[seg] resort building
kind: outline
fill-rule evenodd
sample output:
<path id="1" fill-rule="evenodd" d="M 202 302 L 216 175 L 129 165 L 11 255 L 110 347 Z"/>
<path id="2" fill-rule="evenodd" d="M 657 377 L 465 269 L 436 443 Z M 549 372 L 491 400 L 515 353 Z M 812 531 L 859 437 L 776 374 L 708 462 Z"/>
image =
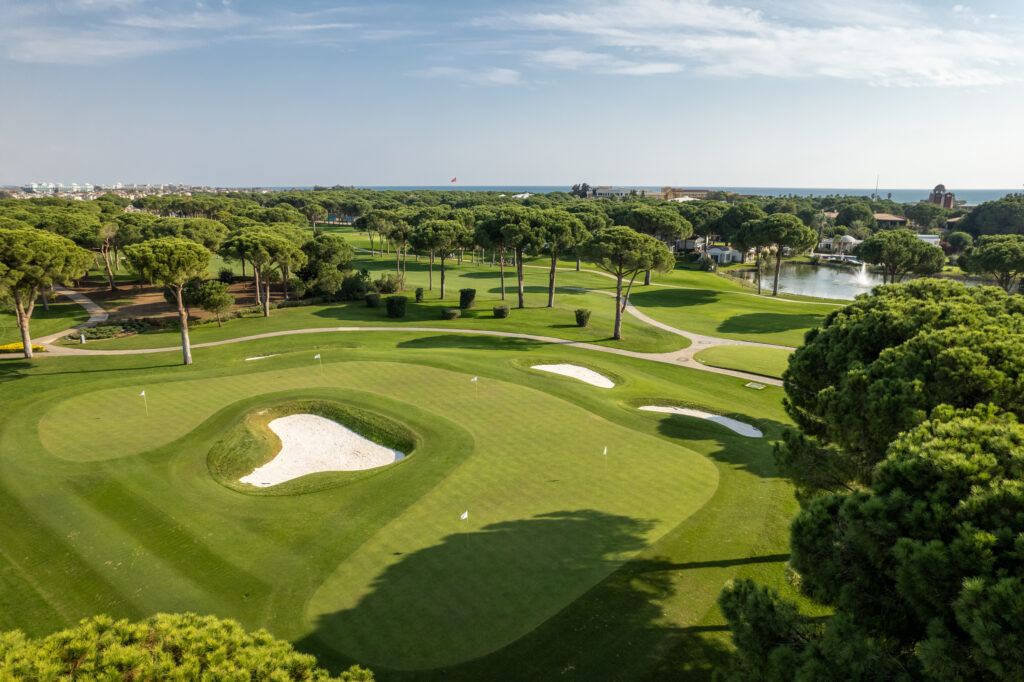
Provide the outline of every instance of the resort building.
<path id="1" fill-rule="evenodd" d="M 948 192 L 943 184 L 938 184 L 929 196 L 926 202 L 938 205 L 948 209 L 954 208 L 957 203 L 953 192 Z"/>
<path id="2" fill-rule="evenodd" d="M 597 198 L 620 198 L 632 196 L 647 197 L 658 197 L 659 193 L 649 189 L 639 188 L 625 188 L 609 186 L 600 186 L 593 189 L 593 196 Z"/>
<path id="3" fill-rule="evenodd" d="M 668 200 L 704 200 L 708 198 L 709 190 L 703 189 L 688 189 L 669 187 L 662 187 L 660 192 L 661 198 Z"/>
<path id="4" fill-rule="evenodd" d="M 886 213 L 873 213 L 879 229 L 889 229 L 901 227 L 906 227 L 908 224 L 908 219 L 904 217 Z"/>

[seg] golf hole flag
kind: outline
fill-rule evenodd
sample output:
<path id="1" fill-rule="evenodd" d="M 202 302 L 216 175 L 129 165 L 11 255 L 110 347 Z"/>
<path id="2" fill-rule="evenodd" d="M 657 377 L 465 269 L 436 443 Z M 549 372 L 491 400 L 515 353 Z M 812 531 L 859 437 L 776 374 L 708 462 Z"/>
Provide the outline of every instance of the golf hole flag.
<path id="1" fill-rule="evenodd" d="M 144 390 L 138 395 L 141 397 L 145 397 L 146 395 L 145 391 Z"/>
<path id="2" fill-rule="evenodd" d="M 602 453 L 603 455 L 607 455 L 607 450 L 608 452 L 607 446 L 605 446 Z"/>
<path id="3" fill-rule="evenodd" d="M 474 376 L 471 380 L 471 382 L 476 382 L 478 381 L 478 377 Z"/>
<path id="4" fill-rule="evenodd" d="M 460 516 L 460 520 L 468 520 L 468 510 L 465 510 Z"/>
<path id="5" fill-rule="evenodd" d="M 321 355 L 320 354 L 316 354 L 314 357 L 314 359 L 321 359 Z"/>

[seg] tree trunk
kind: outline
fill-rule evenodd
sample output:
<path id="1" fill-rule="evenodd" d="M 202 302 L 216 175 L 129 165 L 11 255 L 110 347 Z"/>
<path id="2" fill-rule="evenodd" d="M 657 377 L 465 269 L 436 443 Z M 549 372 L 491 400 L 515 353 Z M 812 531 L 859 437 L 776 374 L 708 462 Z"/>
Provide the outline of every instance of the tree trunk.
<path id="1" fill-rule="evenodd" d="M 270 317 L 270 284 L 268 280 L 264 285 L 265 289 L 264 290 L 265 295 L 263 298 L 263 305 L 264 317 Z"/>
<path id="2" fill-rule="evenodd" d="M 23 346 L 23 354 L 26 359 L 33 359 L 33 355 L 29 325 L 32 309 L 34 304 L 30 303 L 28 311 L 26 311 L 21 295 L 17 292 L 13 292 L 17 321 L 21 334 Z M 30 300 L 34 301 L 34 294 Z"/>
<path id="3" fill-rule="evenodd" d="M 651 282 L 651 269 L 647 269 L 645 272 L 645 276 L 644 283 L 645 286 L 650 286 Z"/>
<path id="4" fill-rule="evenodd" d="M 440 299 L 444 300 L 445 296 L 445 262 L 446 258 L 443 251 L 440 260 L 441 267 L 440 274 Z"/>
<path id="5" fill-rule="evenodd" d="M 222 327 L 222 322 L 221 313 L 217 312 L 215 313 L 219 328 Z"/>
<path id="6" fill-rule="evenodd" d="M 755 264 L 757 287 L 757 292 L 760 296 L 762 292 L 761 269 L 761 248 L 759 245 L 755 250 Z"/>
<path id="7" fill-rule="evenodd" d="M 505 288 L 504 267 L 504 250 L 501 250 L 499 257 L 500 284 L 501 288 L 501 300 L 505 300 L 506 296 Z M 492 259 L 494 254 L 492 252 Z"/>
<path id="8" fill-rule="evenodd" d="M 613 340 L 621 340 L 621 330 L 623 301 L 622 300 L 622 275 L 620 272 L 617 277 L 616 296 L 616 308 L 613 335 Z"/>
<path id="9" fill-rule="evenodd" d="M 406 281 L 407 265 L 407 257 L 408 245 L 407 243 L 403 246 L 402 267 L 402 271 L 401 275 L 402 287 L 404 291 Z"/>
<path id="10" fill-rule="evenodd" d="M 521 309 L 525 308 L 525 296 L 523 270 L 523 252 L 522 247 L 517 247 L 515 250 L 516 268 L 518 284 L 518 308 Z"/>
<path id="11" fill-rule="evenodd" d="M 402 279 L 401 264 L 401 258 L 402 252 L 401 245 L 398 245 L 395 252 L 396 256 L 396 275 L 400 280 Z M 404 281 L 403 283 L 403 290 L 404 288 Z"/>
<path id="12" fill-rule="evenodd" d="M 772 296 L 778 296 L 778 289 L 781 266 L 782 258 L 782 250 L 781 245 L 778 248 L 776 255 L 776 265 L 774 274 L 773 291 Z"/>
<path id="13" fill-rule="evenodd" d="M 577 272 L 581 271 L 581 259 L 580 255 L 577 255 L 576 264 L 576 270 Z"/>
<path id="14" fill-rule="evenodd" d="M 183 361 L 183 365 L 192 365 L 192 360 L 191 349 L 187 319 L 187 314 L 183 302 L 182 290 L 183 285 L 174 286 L 175 295 L 177 304 L 181 334 Z"/>
<path id="15" fill-rule="evenodd" d="M 241 275 L 243 279 L 246 277 L 246 273 L 245 266 L 246 262 L 244 258 L 242 258 L 241 261 Z"/>
<path id="16" fill-rule="evenodd" d="M 553 251 L 551 255 L 551 265 L 549 275 L 549 294 L 547 307 L 553 307 L 556 284 L 557 258 L 557 254 Z"/>
<path id="17" fill-rule="evenodd" d="M 42 302 L 44 309 L 44 311 L 49 312 L 48 296 L 48 292 L 45 288 L 41 290 L 40 299 Z"/>
<path id="18" fill-rule="evenodd" d="M 624 299 L 622 302 L 622 311 L 625 311 L 626 306 L 629 304 L 629 298 L 632 286 L 638 271 L 634 271 L 626 291 Z"/>
<path id="19" fill-rule="evenodd" d="M 117 289 L 115 284 L 113 271 L 111 266 L 109 249 L 104 249 L 102 254 L 110 291 L 116 291 Z"/>
<path id="20" fill-rule="evenodd" d="M 257 305 L 262 304 L 261 289 L 261 283 L 260 270 L 255 267 L 255 265 L 253 266 L 254 274 L 255 292 Z"/>
<path id="21" fill-rule="evenodd" d="M 432 290 L 432 274 L 433 256 L 434 252 L 433 249 L 430 249 L 430 253 L 428 265 L 428 290 Z"/>

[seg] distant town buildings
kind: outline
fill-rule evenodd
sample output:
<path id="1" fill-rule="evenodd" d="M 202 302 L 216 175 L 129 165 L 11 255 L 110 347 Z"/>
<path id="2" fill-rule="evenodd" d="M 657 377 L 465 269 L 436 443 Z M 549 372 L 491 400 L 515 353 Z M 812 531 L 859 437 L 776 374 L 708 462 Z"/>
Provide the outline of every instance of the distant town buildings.
<path id="1" fill-rule="evenodd" d="M 592 189 L 591 196 L 595 198 L 620 198 L 634 196 L 663 199 L 677 201 L 685 201 L 703 199 L 708 199 L 709 190 L 703 189 L 689 189 L 669 187 L 662 187 L 660 191 L 644 188 L 625 188 L 609 186 L 599 186 Z"/>
<path id="2" fill-rule="evenodd" d="M 120 183 L 109 185 L 95 185 L 88 183 L 72 183 L 68 184 L 48 182 L 32 182 L 19 187 L 4 188 L 5 192 L 16 198 L 28 198 L 48 196 L 74 200 L 93 200 L 109 192 L 132 200 L 141 196 L 183 195 L 188 197 L 195 193 L 225 193 L 240 190 L 235 188 L 183 185 L 179 184 L 133 184 L 127 185 Z"/>
<path id="3" fill-rule="evenodd" d="M 948 209 L 954 208 L 957 204 L 954 193 L 947 191 L 943 184 L 938 184 L 929 196 L 926 202 L 938 205 Z"/>

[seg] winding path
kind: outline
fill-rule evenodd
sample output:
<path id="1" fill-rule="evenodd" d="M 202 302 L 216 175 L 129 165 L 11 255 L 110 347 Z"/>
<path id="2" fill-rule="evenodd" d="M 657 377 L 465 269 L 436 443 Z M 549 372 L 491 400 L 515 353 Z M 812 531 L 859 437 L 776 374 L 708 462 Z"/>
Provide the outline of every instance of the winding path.
<path id="1" fill-rule="evenodd" d="M 665 353 L 645 353 L 546 336 L 511 332 L 441 327 L 381 327 L 371 326 L 325 327 L 285 330 L 191 345 L 193 349 L 219 346 L 255 340 L 300 334 L 350 332 L 402 332 L 453 333 L 522 339 L 583 349 L 675 365 L 681 364 L 696 369 L 743 379 L 765 385 L 782 386 L 781 380 L 755 374 L 705 365 L 694 360 L 695 353 L 716 346 L 748 346 L 779 349 L 790 349 L 790 347 L 702 335 L 677 329 L 653 319 L 627 303 L 626 311 L 645 323 L 688 339 L 691 343 L 687 348 Z M 135 355 L 179 351 L 181 346 L 120 350 L 98 350 L 54 345 L 55 341 L 70 334 L 79 327 L 93 325 L 106 320 L 108 315 L 101 307 L 83 294 L 62 288 L 56 288 L 57 293 L 64 295 L 83 306 L 90 314 L 89 320 L 78 327 L 37 339 L 32 342 L 46 347 L 48 356 L 122 355 Z M 614 296 L 612 292 L 599 290 L 581 289 L 591 292 Z"/>

